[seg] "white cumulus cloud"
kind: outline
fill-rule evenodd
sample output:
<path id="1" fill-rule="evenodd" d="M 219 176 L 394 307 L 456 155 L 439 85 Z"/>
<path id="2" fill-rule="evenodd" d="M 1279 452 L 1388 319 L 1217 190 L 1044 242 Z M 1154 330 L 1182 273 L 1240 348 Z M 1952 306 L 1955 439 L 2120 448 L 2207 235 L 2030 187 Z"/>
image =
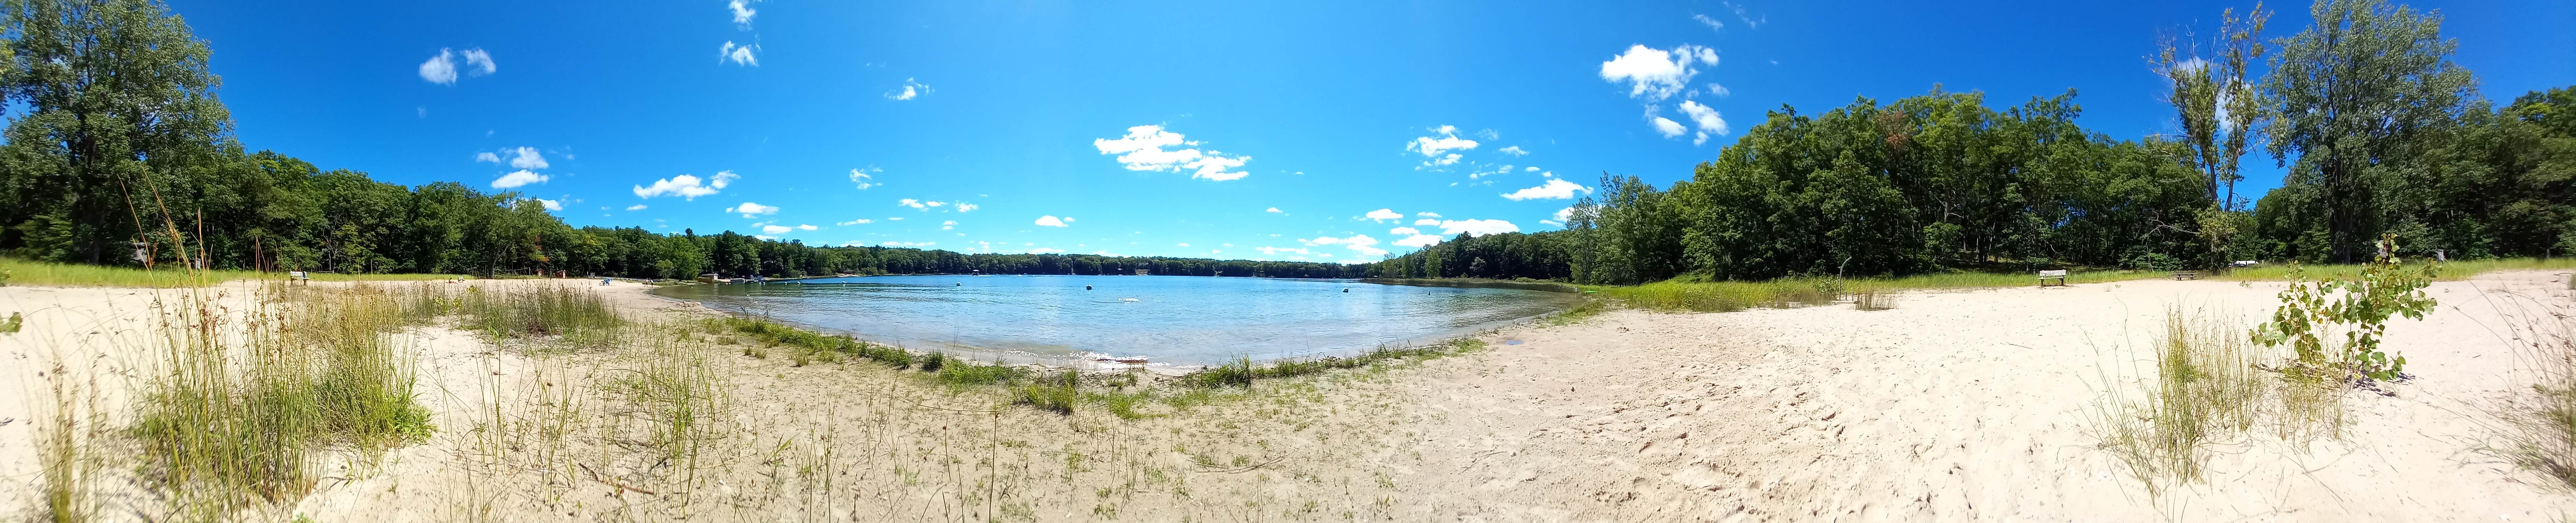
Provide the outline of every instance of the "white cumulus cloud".
<path id="1" fill-rule="evenodd" d="M 549 167 L 549 164 L 534 147 L 518 147 L 511 149 L 505 149 L 504 152 L 512 155 L 509 159 L 509 163 L 512 167 L 522 169 L 543 169 Z"/>
<path id="2" fill-rule="evenodd" d="M 1270 207 L 1265 210 L 1265 212 L 1270 213 L 1283 213 L 1285 212 L 1276 207 Z"/>
<path id="3" fill-rule="evenodd" d="M 553 200 L 538 198 L 530 199 L 540 203 L 543 208 L 549 211 L 560 211 L 564 208 L 558 200 Z"/>
<path id="4" fill-rule="evenodd" d="M 1412 225 L 1421 226 L 1427 225 L 1431 226 L 1435 226 L 1439 224 L 1440 220 L 1429 218 L 1423 218 L 1415 221 Z"/>
<path id="5" fill-rule="evenodd" d="M 956 212 L 970 212 L 979 209 L 981 205 L 962 202 L 958 202 L 954 208 Z"/>
<path id="6" fill-rule="evenodd" d="M 1517 226 L 1507 221 L 1487 219 L 1469 219 L 1467 220 L 1444 220 L 1437 225 L 1443 229 L 1443 235 L 1453 235 L 1461 233 L 1466 233 L 1475 236 L 1521 231 Z"/>
<path id="7" fill-rule="evenodd" d="M 811 231 L 817 230 L 820 228 L 818 226 L 807 224 L 801 224 L 795 227 L 800 230 Z"/>
<path id="8" fill-rule="evenodd" d="M 625 209 L 628 211 L 636 211 L 643 210 L 647 208 L 647 206 L 643 204 L 637 204 L 629 206 Z"/>
<path id="9" fill-rule="evenodd" d="M 1501 196 L 1516 201 L 1535 199 L 1568 199 L 1573 198 L 1575 192 L 1580 191 L 1589 195 L 1593 189 L 1559 179 L 1550 178 L 1541 186 L 1526 188 Z"/>
<path id="10" fill-rule="evenodd" d="M 1227 170 L 1241 167 L 1250 160 L 1250 156 L 1228 156 L 1213 150 L 1203 152 L 1194 148 L 1170 149 L 1176 146 L 1198 146 L 1201 142 L 1188 140 L 1182 134 L 1170 132 L 1157 125 L 1143 125 L 1128 128 L 1128 134 L 1112 139 L 1095 139 L 1094 144 L 1101 154 L 1117 154 L 1116 160 L 1126 169 L 1135 171 L 1192 172 L 1192 177 L 1217 181 L 1235 180 L 1248 176 L 1247 172 Z"/>
<path id="11" fill-rule="evenodd" d="M 535 183 L 543 183 L 551 178 L 525 169 L 506 174 L 491 182 L 491 186 L 497 188 L 513 188 Z"/>
<path id="12" fill-rule="evenodd" d="M 1390 229 L 1389 234 L 1394 235 L 1417 235 L 1422 233 L 1413 227 L 1405 226 L 1401 226 Z"/>
<path id="13" fill-rule="evenodd" d="M 1656 132 L 1667 138 L 1677 137 L 1687 132 L 1687 128 L 1673 120 L 1649 113 L 1648 121 L 1652 124 Z"/>
<path id="14" fill-rule="evenodd" d="M 740 213 L 746 218 L 751 218 L 759 215 L 774 214 L 780 210 L 780 207 L 763 205 L 752 202 L 744 202 L 740 205 L 726 208 L 724 212 L 733 213 Z"/>
<path id="15" fill-rule="evenodd" d="M 691 201 L 696 197 L 716 194 L 739 176 L 729 171 L 720 171 L 709 180 L 704 181 L 692 175 L 686 174 L 658 180 L 650 186 L 635 185 L 632 192 L 640 198 L 649 198 L 668 195 L 682 197 Z"/>
<path id="16" fill-rule="evenodd" d="M 764 225 L 761 228 L 764 233 L 774 235 L 786 233 L 794 230 L 795 228 L 787 226 L 775 225 Z"/>
<path id="17" fill-rule="evenodd" d="M 757 0 L 729 0 L 727 7 L 732 15 L 732 20 L 739 28 L 748 30 L 758 11 L 749 6 L 749 3 Z"/>
<path id="18" fill-rule="evenodd" d="M 836 225 L 842 226 L 846 226 L 872 223 L 872 220 L 863 218 L 855 219 L 854 220 L 836 223 Z"/>
<path id="19" fill-rule="evenodd" d="M 478 152 L 473 159 L 477 162 L 499 163 L 501 161 L 498 155 L 492 152 Z"/>
<path id="20" fill-rule="evenodd" d="M 1068 227 L 1067 220 L 1050 215 L 1044 215 L 1034 221 L 1034 225 L 1054 227 Z"/>
<path id="21" fill-rule="evenodd" d="M 1720 59 L 1713 49 L 1684 43 L 1669 51 L 1650 48 L 1643 45 L 1634 45 L 1619 56 L 1602 63 L 1599 74 L 1604 80 L 1616 83 L 1625 82 L 1631 85 L 1630 96 L 1651 101 L 1668 98 L 1684 90 L 1692 77 L 1698 74 L 1696 64 L 1717 65 Z"/>
<path id="22" fill-rule="evenodd" d="M 1378 210 L 1368 212 L 1364 216 L 1375 221 L 1400 220 L 1405 216 L 1403 214 L 1394 212 L 1387 208 L 1383 208 Z"/>
<path id="23" fill-rule="evenodd" d="M 1436 235 L 1414 234 L 1393 242 L 1394 245 L 1419 248 L 1435 245 L 1441 242 L 1443 238 Z"/>
<path id="24" fill-rule="evenodd" d="M 1691 100 L 1684 100 L 1679 107 L 1681 111 L 1695 123 L 1698 131 L 1694 141 L 1694 145 L 1703 144 L 1712 134 L 1720 136 L 1729 134 L 1728 126 L 1719 113 L 1714 109 Z"/>
<path id="25" fill-rule="evenodd" d="M 458 76 L 454 59 L 454 53 L 449 49 L 443 49 L 437 54 L 418 66 L 418 73 L 421 78 L 432 83 L 450 85 L 454 83 Z"/>

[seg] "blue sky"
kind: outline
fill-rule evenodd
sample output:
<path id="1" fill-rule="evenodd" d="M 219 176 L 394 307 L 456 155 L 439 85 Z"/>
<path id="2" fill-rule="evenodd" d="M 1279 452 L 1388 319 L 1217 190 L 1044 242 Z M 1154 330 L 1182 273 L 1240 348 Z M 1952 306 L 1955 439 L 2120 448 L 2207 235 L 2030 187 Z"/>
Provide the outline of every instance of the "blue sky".
<path id="1" fill-rule="evenodd" d="M 2125 2 L 2085 7 L 2035 1 L 1953 6 L 1914 2 L 1710 2 L 1529 4 L 1513 2 L 1311 2 L 1232 7 L 1208 2 L 1050 3 L 922 2 L 457 2 L 417 5 L 346 2 L 171 2 L 209 45 L 243 143 L 404 184 L 451 181 L 551 200 L 567 223 L 710 233 L 727 229 L 818 244 L 917 245 L 967 252 L 1053 252 L 1327 261 L 1373 260 L 1445 233 L 1556 230 L 1555 215 L 1606 171 L 1668 185 L 1784 104 L 1820 112 L 1865 96 L 1885 101 L 1944 88 L 1985 92 L 1992 107 L 2077 89 L 2086 128 L 2129 139 L 2174 128 L 2147 62 L 2160 32 L 2215 28 L 2219 11 L 2251 3 Z M 2439 10 L 2485 94 L 2500 101 L 2533 89 L 2576 84 L 2576 33 L 2552 26 L 2576 19 L 2576 2 L 2416 2 Z M 2307 25 L 2305 5 L 2275 16 L 2268 36 L 2286 36 Z M 2279 173 L 2264 156 L 2239 193 L 2277 187 Z"/>

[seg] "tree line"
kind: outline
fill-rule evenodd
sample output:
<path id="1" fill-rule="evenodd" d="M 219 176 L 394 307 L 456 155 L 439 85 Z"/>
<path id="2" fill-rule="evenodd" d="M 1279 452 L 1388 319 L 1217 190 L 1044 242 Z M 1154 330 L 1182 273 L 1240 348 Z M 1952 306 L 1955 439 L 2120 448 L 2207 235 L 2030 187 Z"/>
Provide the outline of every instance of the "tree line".
<path id="1" fill-rule="evenodd" d="M 982 273 L 1001 274 L 1157 274 L 1334 278 L 1366 276 L 1365 269 L 1336 264 L 1048 254 L 977 254 L 885 247 L 820 247 L 737 234 L 658 234 L 639 228 L 571 227 L 547 212 L 543 202 L 511 192 L 486 192 L 448 181 L 412 187 L 373 180 L 364 172 L 325 169 L 274 151 L 249 152 L 233 135 L 230 114 L 215 95 L 221 80 L 207 69 L 209 50 L 166 6 L 147 0 L 28 0 L 1 3 L 0 106 L 13 111 L 0 148 L 0 252 L 31 259 L 108 265 L 185 264 L 198 267 L 367 273 L 568 274 L 687 279 L 703 273 L 784 277 L 833 274 Z"/>
<path id="2" fill-rule="evenodd" d="M 2002 108 L 1989 107 L 1980 93 L 1933 92 L 1882 104 L 1866 97 L 1818 115 L 1782 107 L 1683 180 L 1661 188 L 1632 176 L 1603 175 L 1595 194 L 1572 205 L 1564 232 L 1461 238 L 1378 264 L 1380 272 L 1413 276 L 1563 279 L 1583 283 L 1624 284 L 1675 278 L 1762 279 L 1789 276 L 1876 276 L 1948 271 L 2086 267 L 2153 269 L 2209 268 L 2247 259 L 2345 263 L 2370 256 L 2381 233 L 2395 233 L 2404 255 L 2453 258 L 2548 257 L 2576 248 L 2576 212 L 2568 181 L 2576 175 L 2576 87 L 2526 93 L 2500 108 L 2479 96 L 2473 74 L 2450 60 L 2457 44 L 2439 34 L 2440 16 L 2374 0 L 2322 0 L 2309 9 L 2314 24 L 2287 38 L 2259 41 L 2268 11 L 2226 12 L 2218 35 L 2205 41 L 2166 40 L 2153 68 L 2173 83 L 2167 94 L 2182 132 L 2124 141 L 2080 128 L 2074 91 Z M 2235 193 L 2240 158 L 2258 148 L 2288 170 L 2283 186 L 2250 203 Z M 2258 61 L 2269 66 L 2259 79 L 2249 72 Z"/>

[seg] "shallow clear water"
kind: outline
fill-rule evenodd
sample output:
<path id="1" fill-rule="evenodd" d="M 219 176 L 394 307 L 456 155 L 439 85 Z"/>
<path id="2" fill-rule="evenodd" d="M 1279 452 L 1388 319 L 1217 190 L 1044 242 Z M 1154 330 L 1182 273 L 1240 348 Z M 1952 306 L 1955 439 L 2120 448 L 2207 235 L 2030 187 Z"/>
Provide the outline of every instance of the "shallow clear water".
<path id="1" fill-rule="evenodd" d="M 1575 303 L 1576 295 L 1544 291 L 1379 285 L 1352 281 L 1217 277 L 1067 276 L 893 276 L 825 279 L 783 283 L 673 286 L 654 291 L 666 297 L 700 302 L 718 310 L 759 315 L 794 324 L 922 350 L 995 351 L 1042 358 L 1087 355 L 1146 356 L 1161 364 L 1192 365 L 1220 363 L 1247 356 L 1260 360 L 1302 356 L 1348 354 L 1385 344 L 1414 341 L 1560 310 Z"/>

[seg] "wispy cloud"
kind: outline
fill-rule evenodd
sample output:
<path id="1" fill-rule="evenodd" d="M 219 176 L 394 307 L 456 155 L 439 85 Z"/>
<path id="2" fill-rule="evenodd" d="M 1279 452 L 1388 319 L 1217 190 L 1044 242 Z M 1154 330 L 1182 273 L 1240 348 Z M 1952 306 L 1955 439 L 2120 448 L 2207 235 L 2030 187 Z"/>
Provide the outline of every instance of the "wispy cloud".
<path id="1" fill-rule="evenodd" d="M 882 169 L 872 166 L 850 170 L 848 178 L 858 190 L 866 190 L 882 184 L 873 180 L 873 174 L 882 172 Z"/>
<path id="2" fill-rule="evenodd" d="M 1709 27 L 1714 31 L 1723 31 L 1725 25 L 1722 21 L 1714 19 L 1703 14 L 1693 14 L 1691 18 Z"/>
<path id="3" fill-rule="evenodd" d="M 1439 157 L 1453 150 L 1471 150 L 1480 146 L 1478 141 L 1457 137 L 1455 126 L 1444 125 L 1430 129 L 1436 136 L 1421 136 L 1406 144 L 1405 150 L 1415 152 L 1427 157 Z"/>
<path id="4" fill-rule="evenodd" d="M 755 44 L 739 45 L 731 41 L 725 41 L 720 48 L 719 63 L 727 62 L 729 61 L 737 65 L 756 67 L 759 65 L 756 55 L 759 45 Z"/>
<path id="5" fill-rule="evenodd" d="M 1522 156 L 1526 156 L 1529 152 L 1518 146 L 1510 146 L 1499 150 L 1499 152 L 1517 157 Z"/>
<path id="6" fill-rule="evenodd" d="M 488 52 L 479 48 L 472 48 L 463 52 L 466 69 L 460 71 L 457 61 L 459 54 L 450 48 L 442 48 L 439 52 L 418 66 L 418 75 L 427 82 L 445 85 L 453 85 L 458 79 L 461 72 L 471 76 L 480 76 L 497 72 L 497 66 Z"/>
<path id="7" fill-rule="evenodd" d="M 907 78 L 899 90 L 887 92 L 884 96 L 889 99 L 900 101 L 911 100 L 923 95 L 929 94 L 932 90 L 928 85 L 920 83 L 912 78 Z"/>

